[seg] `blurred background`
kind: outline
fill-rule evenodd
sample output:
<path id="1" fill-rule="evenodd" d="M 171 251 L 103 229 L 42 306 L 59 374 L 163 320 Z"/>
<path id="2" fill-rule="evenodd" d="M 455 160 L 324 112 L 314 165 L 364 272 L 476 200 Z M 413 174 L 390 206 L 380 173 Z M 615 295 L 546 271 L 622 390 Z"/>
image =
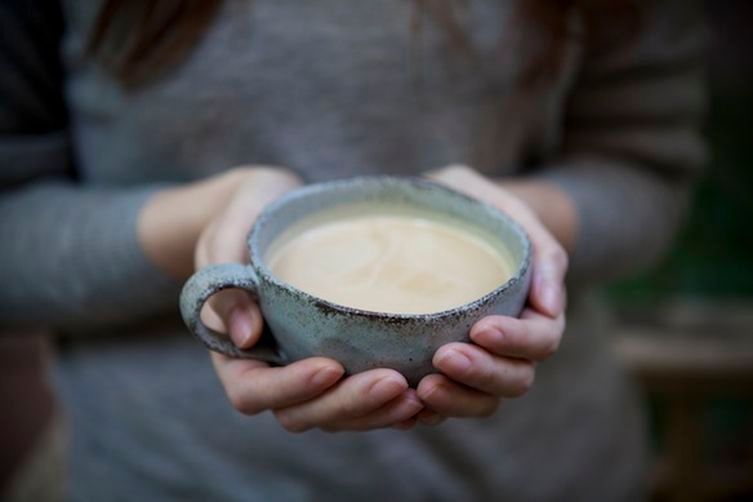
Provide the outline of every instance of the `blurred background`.
<path id="1" fill-rule="evenodd" d="M 706 127 L 711 149 L 709 168 L 695 195 L 688 224 L 665 262 L 638 278 L 612 286 L 605 293 L 615 310 L 620 327 L 616 334 L 616 350 L 633 371 L 645 393 L 650 414 L 654 460 L 650 475 L 653 501 L 724 501 L 753 500 L 753 85 L 753 3 L 749 0 L 706 1 L 709 24 L 709 113 Z M 64 437 L 53 439 L 54 451 L 38 452 L 33 449 L 45 434 L 61 435 L 56 426 L 54 399 L 43 377 L 48 348 L 43 333 L 36 337 L 0 336 L 0 436 L 13 436 L 0 438 L 0 499 L 20 463 L 37 462 L 43 479 L 62 479 L 65 473 L 53 471 L 64 450 Z M 13 499 L 42 500 L 56 497 L 41 486 L 20 483 L 25 492 L 12 494 Z"/>
<path id="2" fill-rule="evenodd" d="M 695 195 L 689 221 L 666 261 L 636 279 L 614 285 L 606 293 L 620 320 L 616 349 L 640 380 L 649 406 L 655 462 L 650 474 L 655 500 L 689 501 L 700 500 L 753 500 L 753 85 L 753 32 L 749 24 L 753 17 L 753 3 L 748 0 L 706 1 L 709 26 L 709 110 L 706 132 L 712 150 L 708 170 Z"/>

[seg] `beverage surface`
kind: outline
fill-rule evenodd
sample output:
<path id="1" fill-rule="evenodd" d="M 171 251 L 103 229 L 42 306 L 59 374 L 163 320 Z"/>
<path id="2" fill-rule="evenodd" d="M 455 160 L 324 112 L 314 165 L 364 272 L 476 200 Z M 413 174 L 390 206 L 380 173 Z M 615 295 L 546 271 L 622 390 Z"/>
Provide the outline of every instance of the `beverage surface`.
<path id="1" fill-rule="evenodd" d="M 317 223 L 275 241 L 266 256 L 266 262 L 275 276 L 303 291 L 334 303 L 364 310 L 393 313 L 414 314 L 438 312 L 462 305 L 482 297 L 507 281 L 513 273 L 513 266 L 508 256 L 482 237 L 452 224 L 409 214 L 362 214 Z"/>

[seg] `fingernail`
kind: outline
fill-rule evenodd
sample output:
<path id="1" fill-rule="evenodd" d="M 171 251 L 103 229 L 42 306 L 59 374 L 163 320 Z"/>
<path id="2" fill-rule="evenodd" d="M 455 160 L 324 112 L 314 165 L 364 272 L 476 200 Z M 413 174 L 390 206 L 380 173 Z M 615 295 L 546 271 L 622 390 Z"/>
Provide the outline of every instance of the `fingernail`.
<path id="1" fill-rule="evenodd" d="M 236 346 L 241 348 L 245 348 L 249 342 L 252 335 L 252 325 L 250 315 L 243 309 L 237 308 L 232 310 L 229 324 L 230 336 Z"/>
<path id="2" fill-rule="evenodd" d="M 504 340 L 504 333 L 500 329 L 493 327 L 487 327 L 480 331 L 474 338 L 480 338 L 484 342 L 495 346 L 499 346 L 503 344 Z M 485 343 L 481 343 L 482 346 Z"/>
<path id="3" fill-rule="evenodd" d="M 417 405 L 423 408 L 424 406 L 423 402 L 420 399 L 417 394 L 415 390 L 411 389 L 409 389 L 409 390 L 405 392 L 404 397 L 405 400 Z"/>
<path id="4" fill-rule="evenodd" d="M 406 385 L 395 377 L 385 377 L 373 383 L 368 392 L 370 396 L 376 399 L 387 399 L 391 397 L 395 397 L 400 393 L 405 390 Z"/>
<path id="5" fill-rule="evenodd" d="M 471 362 L 469 358 L 457 350 L 447 350 L 438 361 L 439 366 L 446 366 L 460 372 L 466 371 L 471 366 Z"/>
<path id="6" fill-rule="evenodd" d="M 435 383 L 437 384 L 432 385 L 427 388 L 422 389 L 422 397 L 421 395 L 422 402 L 426 402 L 430 401 L 432 396 L 436 393 L 442 390 L 444 386 L 439 383 Z"/>
<path id="7" fill-rule="evenodd" d="M 311 382 L 315 387 L 324 386 L 328 384 L 332 384 L 339 379 L 342 375 L 342 371 L 338 368 L 330 366 L 325 366 L 314 373 L 311 378 Z"/>

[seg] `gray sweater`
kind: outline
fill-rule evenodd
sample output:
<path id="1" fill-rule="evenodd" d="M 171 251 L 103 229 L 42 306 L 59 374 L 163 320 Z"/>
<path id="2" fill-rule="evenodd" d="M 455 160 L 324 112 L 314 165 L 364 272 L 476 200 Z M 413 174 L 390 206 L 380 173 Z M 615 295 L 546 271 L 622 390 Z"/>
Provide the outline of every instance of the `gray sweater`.
<path id="1" fill-rule="evenodd" d="M 204 352 L 176 322 L 177 285 L 147 261 L 136 239 L 135 221 L 147 197 L 167 184 L 195 180 L 243 163 L 285 165 L 311 182 L 370 173 L 413 174 L 451 163 L 466 163 L 491 176 L 534 175 L 556 182 L 574 198 L 581 222 L 569 280 L 575 290 L 632 272 L 653 262 L 665 250 L 679 224 L 691 181 L 705 157 L 697 126 L 702 106 L 702 31 L 697 3 L 668 0 L 638 2 L 642 15 L 637 34 L 626 38 L 606 30 L 586 48 L 575 37 L 567 44 L 566 63 L 555 79 L 538 85 L 520 86 L 521 68 L 537 38 L 536 27 L 516 24 L 511 14 L 515 1 L 471 1 L 467 22 L 483 71 L 446 57 L 442 34 L 425 21 L 418 58 L 410 58 L 409 3 L 401 0 L 293 2 L 288 0 L 228 1 L 190 58 L 155 84 L 126 93 L 82 50 L 100 2 L 7 2 L 0 4 L 0 263 L 0 319 L 4 324 L 44 324 L 66 335 L 55 377 L 71 415 L 73 498 L 84 500 L 184 499 L 301 500 L 325 498 L 408 499 L 618 500 L 639 493 L 643 442 L 639 408 L 624 374 L 608 353 L 608 323 L 597 306 L 576 294 L 561 352 L 540 367 L 534 389 L 487 420 L 453 420 L 438 428 L 334 435 L 313 431 L 298 436 L 285 433 L 267 413 L 250 419 L 231 411 Z M 500 52 L 495 43 L 500 33 L 511 34 L 509 50 Z"/>

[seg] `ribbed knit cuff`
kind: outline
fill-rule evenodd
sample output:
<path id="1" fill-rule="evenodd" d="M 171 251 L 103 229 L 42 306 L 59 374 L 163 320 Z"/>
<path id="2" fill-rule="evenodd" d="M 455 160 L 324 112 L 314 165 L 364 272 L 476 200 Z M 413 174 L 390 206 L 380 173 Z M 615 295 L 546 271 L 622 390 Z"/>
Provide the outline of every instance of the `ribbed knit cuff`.
<path id="1" fill-rule="evenodd" d="M 125 311 L 137 316 L 158 312 L 177 305 L 177 297 L 180 287 L 179 282 L 167 276 L 149 261 L 142 248 L 137 234 L 139 214 L 146 201 L 164 186 L 150 186 L 109 195 L 107 202 L 86 215 L 81 223 L 82 261 L 80 270 L 83 282 L 91 288 L 89 295 L 98 306 L 97 318 L 120 318 Z M 105 300 L 100 303 L 97 298 Z"/>
<path id="2" fill-rule="evenodd" d="M 49 181 L 4 194 L 0 201 L 0 236 L 5 241 L 0 251 L 0 275 L 4 280 L 4 289 L 0 290 L 0 321 L 25 323 L 29 322 L 53 325 L 105 322 L 127 322 L 176 308 L 180 284 L 157 269 L 146 257 L 139 242 L 137 229 L 139 213 L 148 199 L 166 185 L 153 185 L 130 188 L 84 187 L 67 182 Z"/>
<path id="3" fill-rule="evenodd" d="M 554 165 L 541 171 L 537 177 L 553 183 L 569 195 L 575 205 L 578 218 L 578 228 L 574 250 L 571 254 L 569 277 L 574 282 L 602 282 L 627 275 L 653 263 L 666 251 L 676 232 L 683 213 L 688 192 L 687 183 L 665 181 L 656 173 L 633 166 L 595 160 L 582 160 L 577 162 Z"/>

